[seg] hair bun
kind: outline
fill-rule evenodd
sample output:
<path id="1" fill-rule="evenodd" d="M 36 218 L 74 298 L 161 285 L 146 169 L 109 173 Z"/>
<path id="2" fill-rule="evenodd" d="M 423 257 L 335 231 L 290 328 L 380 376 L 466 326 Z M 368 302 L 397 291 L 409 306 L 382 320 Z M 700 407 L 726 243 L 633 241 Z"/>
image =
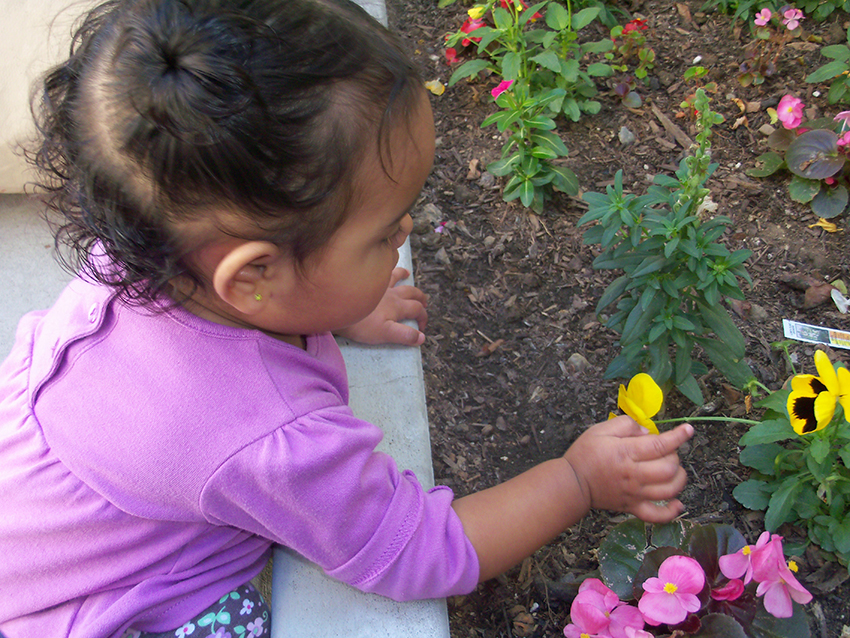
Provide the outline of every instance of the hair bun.
<path id="1" fill-rule="evenodd" d="M 129 20 L 124 37 L 118 44 L 114 61 L 115 76 L 127 91 L 132 104 L 140 117 L 157 130 L 193 144 L 212 143 L 217 137 L 216 130 L 220 121 L 242 111 L 251 100 L 253 83 L 241 62 L 243 53 L 250 44 L 250 38 L 238 33 L 228 22 L 226 14 L 200 15 L 185 2 L 142 2 L 141 12 Z M 130 134 L 128 145 L 133 146 L 133 137 L 138 134 L 149 135 L 154 132 L 137 130 Z"/>

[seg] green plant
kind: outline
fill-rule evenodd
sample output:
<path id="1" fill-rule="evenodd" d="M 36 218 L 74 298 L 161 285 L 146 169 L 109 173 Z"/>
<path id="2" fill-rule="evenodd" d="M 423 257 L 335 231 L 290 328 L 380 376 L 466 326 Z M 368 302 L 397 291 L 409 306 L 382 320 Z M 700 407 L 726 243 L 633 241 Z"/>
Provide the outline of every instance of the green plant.
<path id="1" fill-rule="evenodd" d="M 815 362 L 818 375 L 797 375 L 792 379 L 791 389 L 776 391 L 756 405 L 766 410 L 762 421 L 748 430 L 741 439 L 741 463 L 753 469 L 750 479 L 735 488 L 733 496 L 746 507 L 755 510 L 765 510 L 765 528 L 774 531 L 784 523 L 794 523 L 806 529 L 809 541 L 834 554 L 843 565 L 850 567 L 850 424 L 847 420 L 850 406 L 850 373 L 846 368 L 833 366 L 824 352 L 816 351 Z"/>
<path id="2" fill-rule="evenodd" d="M 487 170 L 495 176 L 510 176 L 503 190 L 504 201 L 511 201 L 518 198 L 523 205 L 537 212 L 542 211 L 544 203 L 549 197 L 549 187 L 575 196 L 578 192 L 578 182 L 574 173 L 564 166 L 556 165 L 554 161 L 567 155 L 568 150 L 556 132 L 554 120 L 546 114 L 549 104 L 563 97 L 563 89 L 553 89 L 543 94 L 532 94 L 524 81 L 505 81 L 492 92 L 501 110 L 485 119 L 481 127 L 495 124 L 501 132 L 507 132 L 510 136 L 503 146 L 501 159 L 488 165 Z"/>
<path id="3" fill-rule="evenodd" d="M 459 43 L 476 43 L 476 52 L 487 57 L 467 61 L 452 74 L 448 84 L 452 86 L 462 79 L 476 75 L 486 69 L 507 81 L 516 80 L 526 83 L 532 93 L 547 92 L 552 88 L 563 89 L 563 95 L 547 104 L 549 109 L 555 115 L 562 113 L 573 121 L 578 121 L 582 113 L 595 114 L 601 109 L 600 103 L 592 99 L 598 92 L 592 77 L 608 77 L 613 72 L 607 64 L 597 63 L 581 68 L 580 61 L 585 54 L 603 52 L 612 46 L 608 40 L 592 43 L 578 43 L 578 32 L 596 19 L 600 11 L 599 7 L 588 7 L 576 13 L 556 2 L 543 1 L 527 8 L 520 0 L 490 0 L 469 10 L 482 17 L 473 19 L 474 30 L 469 32 L 470 20 L 457 32 L 449 36 L 446 41 L 447 47 L 454 47 Z M 536 24 L 542 17 L 541 11 L 545 12 L 545 28 L 538 28 Z M 492 20 L 492 27 L 484 20 L 489 16 Z"/>
<path id="4" fill-rule="evenodd" d="M 602 581 L 592 577 L 584 581 L 571 608 L 571 624 L 565 634 L 569 637 L 582 634 L 572 631 L 576 623 L 585 623 L 584 635 L 610 636 L 614 619 L 639 630 L 634 636 L 692 636 L 704 638 L 774 638 L 778 636 L 805 638 L 810 635 L 806 611 L 796 600 L 811 601 L 811 594 L 801 586 L 793 575 L 797 565 L 792 561 L 786 562 L 780 537 L 763 534 L 756 545 L 748 545 L 741 533 L 729 525 L 698 525 L 686 520 L 678 520 L 664 525 L 649 525 L 637 519 L 630 519 L 615 526 L 601 543 L 597 553 Z M 696 593 L 689 596 L 685 615 L 679 613 L 680 622 L 658 623 L 659 616 L 673 616 L 677 610 L 675 601 L 667 600 L 653 610 L 657 601 L 646 599 L 664 583 L 664 587 L 654 597 L 664 599 L 664 594 L 679 595 L 678 572 L 685 576 L 680 582 L 689 584 Z M 604 615 L 583 613 L 583 606 L 598 606 L 601 598 Z M 627 614 L 631 601 L 636 601 L 642 617 L 635 626 L 634 612 Z M 784 589 L 782 595 L 768 597 L 765 593 L 771 586 Z M 756 567 L 746 574 L 741 570 L 751 556 Z M 643 629 L 638 629 L 644 620 L 651 624 Z M 611 625 L 598 628 L 610 618 Z M 595 621 L 597 626 L 586 626 Z"/>
<path id="5" fill-rule="evenodd" d="M 787 9 L 781 14 L 772 12 L 769 8 L 764 8 L 756 14 L 753 32 L 754 40 L 744 47 L 745 55 L 745 60 L 741 63 L 737 79 L 742 86 L 757 85 L 762 84 L 766 78 L 775 74 L 777 70 L 777 62 L 786 45 L 794 38 L 801 35 L 803 29 L 799 26 L 804 14 L 798 9 Z"/>
<path id="6" fill-rule="evenodd" d="M 788 187 L 790 197 L 798 203 L 808 203 L 814 213 L 825 220 L 842 214 L 848 207 L 850 180 L 850 168 L 847 161 L 850 132 L 850 111 L 839 113 L 833 120 L 823 119 L 808 122 L 802 127 L 802 101 L 787 94 L 781 99 L 777 109 L 776 117 L 783 125 L 768 137 L 768 145 L 772 149 L 755 159 L 760 166 L 746 171 L 748 175 L 756 177 L 767 177 L 786 167 L 793 174 Z"/>
<path id="7" fill-rule="evenodd" d="M 708 190 L 703 186 L 717 165 L 710 163 L 710 128 L 724 119 L 709 108 L 709 98 L 701 88 L 695 93 L 698 135 L 693 154 L 682 161 L 675 178 L 659 175 L 644 196 L 624 193 L 621 171 L 604 193 L 585 193 L 589 208 L 577 224 L 593 224 L 584 234 L 584 243 L 601 245 L 601 252 L 594 261 L 594 268 L 624 270 L 605 290 L 596 308 L 597 314 L 616 302 L 616 309 L 604 324 L 620 333 L 621 352 L 608 366 L 605 377 L 630 377 L 643 370 L 664 386 L 674 385 L 690 400 L 700 405 L 704 399 L 695 377 L 707 372 L 705 365 L 691 357 L 696 346 L 701 346 L 715 366 L 736 386 L 746 387 L 754 377 L 743 360 L 745 340 L 720 301 L 723 297 L 744 298 L 737 278 L 750 279 L 743 265 L 751 251 L 745 250 L 730 251 L 717 241 L 732 220 L 722 216 L 706 219 L 704 212 Z"/>
<path id="8" fill-rule="evenodd" d="M 646 45 L 646 37 L 644 33 L 648 28 L 644 19 L 634 19 L 622 26 L 618 25 L 611 29 L 610 34 L 612 45 L 611 51 L 605 53 L 605 58 L 611 63 L 611 67 L 615 72 L 619 72 L 621 76 L 613 82 L 613 91 L 625 105 L 631 108 L 639 108 L 643 102 L 635 89 L 635 79 L 645 80 L 649 71 L 654 67 L 655 51 Z M 630 65 L 636 63 L 633 73 L 629 73 Z"/>
<path id="9" fill-rule="evenodd" d="M 760 9 L 767 8 L 774 12 L 778 11 L 788 6 L 787 0 L 708 0 L 701 6 L 703 10 L 715 8 L 727 14 L 733 13 L 733 21 L 742 20 L 747 23 Z M 817 21 L 822 21 L 836 10 L 850 11 L 850 0 L 795 0 L 796 7 Z"/>
<path id="10" fill-rule="evenodd" d="M 838 44 L 824 47 L 820 50 L 820 54 L 832 60 L 818 68 L 806 77 L 805 81 L 809 83 L 819 83 L 830 81 L 830 87 L 827 98 L 830 104 L 850 101 L 850 45 L 850 28 L 847 29 L 846 44 Z"/>

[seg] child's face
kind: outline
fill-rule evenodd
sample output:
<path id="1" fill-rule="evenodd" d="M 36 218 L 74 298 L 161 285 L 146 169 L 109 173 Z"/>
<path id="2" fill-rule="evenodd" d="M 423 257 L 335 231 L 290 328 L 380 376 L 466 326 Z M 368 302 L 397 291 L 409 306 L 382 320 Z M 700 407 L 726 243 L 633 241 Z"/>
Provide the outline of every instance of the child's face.
<path id="1" fill-rule="evenodd" d="M 355 179 L 354 209 L 343 224 L 333 235 L 327 245 L 306 260 L 303 277 L 299 279 L 295 293 L 281 296 L 286 306 L 280 317 L 287 316 L 286 325 L 272 327 L 275 332 L 293 335 L 307 334 L 344 329 L 366 317 L 375 309 L 387 289 L 392 271 L 398 262 L 398 250 L 412 230 L 412 221 L 409 212 L 415 203 L 432 166 L 434 151 L 433 118 L 429 102 L 423 91 L 422 97 L 409 125 L 400 125 L 390 136 L 391 164 L 386 167 L 392 178 L 385 173 L 376 150 L 368 155 Z"/>

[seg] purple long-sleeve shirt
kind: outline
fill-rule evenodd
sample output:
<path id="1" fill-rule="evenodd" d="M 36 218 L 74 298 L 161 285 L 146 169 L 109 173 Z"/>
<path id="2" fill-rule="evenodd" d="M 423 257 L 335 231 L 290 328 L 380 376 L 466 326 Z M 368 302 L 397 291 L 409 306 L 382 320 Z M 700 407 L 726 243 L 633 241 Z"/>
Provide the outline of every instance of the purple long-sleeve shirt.
<path id="1" fill-rule="evenodd" d="M 383 435 L 377 427 L 354 417 L 348 406 L 348 387 L 342 357 L 331 334 L 308 337 L 306 352 L 255 331 L 222 326 L 201 319 L 180 308 L 154 313 L 120 303 L 108 290 L 79 280 L 73 281 L 50 311 L 28 314 L 19 325 L 16 344 L 0 371 L 0 629 L 9 638 L 104 638 L 119 635 L 129 626 L 146 631 L 164 631 L 178 626 L 257 574 L 268 559 L 272 542 L 284 544 L 320 565 L 331 575 L 358 588 L 402 600 L 444 596 L 473 590 L 479 576 L 476 554 L 451 506 L 452 492 L 444 486 L 425 491 L 410 471 L 399 471 L 391 458 L 374 450 Z"/>

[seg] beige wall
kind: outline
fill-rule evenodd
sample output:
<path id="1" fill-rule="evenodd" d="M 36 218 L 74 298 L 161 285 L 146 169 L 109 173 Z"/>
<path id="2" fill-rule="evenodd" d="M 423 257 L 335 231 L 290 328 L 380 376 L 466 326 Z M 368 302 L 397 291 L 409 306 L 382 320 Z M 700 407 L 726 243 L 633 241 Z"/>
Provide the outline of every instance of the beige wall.
<path id="1" fill-rule="evenodd" d="M 40 74 L 67 54 L 72 26 L 87 7 L 96 4 L 90 0 L 0 0 L 0 192 L 21 192 L 27 179 L 26 165 L 16 148 L 18 142 L 28 139 L 32 134 L 33 128 L 29 105 L 29 96 L 34 81 Z"/>

